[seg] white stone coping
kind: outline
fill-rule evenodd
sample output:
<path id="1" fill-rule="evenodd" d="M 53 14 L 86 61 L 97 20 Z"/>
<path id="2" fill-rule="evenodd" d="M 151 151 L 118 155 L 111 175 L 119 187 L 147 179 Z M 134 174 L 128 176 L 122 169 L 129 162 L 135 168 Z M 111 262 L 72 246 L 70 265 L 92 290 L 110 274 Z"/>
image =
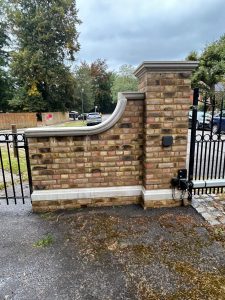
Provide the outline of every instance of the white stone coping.
<path id="1" fill-rule="evenodd" d="M 116 186 L 112 187 L 92 188 L 54 189 L 56 190 L 37 190 L 32 193 L 31 197 L 33 202 L 38 201 L 49 201 L 68 200 L 89 199 L 100 198 L 123 197 L 142 196 L 144 202 L 154 201 L 159 200 L 172 200 L 172 193 L 171 189 L 147 190 L 146 191 L 142 185 L 138 185 L 136 186 Z M 176 195 L 175 200 L 180 200 L 180 191 Z"/>
<path id="2" fill-rule="evenodd" d="M 170 189 L 165 189 L 149 190 L 145 190 L 144 186 L 143 188 L 142 186 L 142 197 L 144 201 L 145 202 L 154 201 L 169 200 L 173 199 L 172 190 Z M 176 191 L 176 193 L 174 196 L 174 200 L 180 200 L 180 191 Z"/>
<path id="3" fill-rule="evenodd" d="M 109 129 L 115 125 L 122 116 L 124 112 L 127 102 L 127 100 L 145 100 L 145 94 L 138 92 L 124 92 L 118 94 L 118 100 L 117 105 L 114 111 L 110 117 L 106 120 L 100 124 L 92 126 L 78 127 L 60 127 L 28 128 L 25 132 L 26 137 L 40 137 L 61 136 L 76 136 L 93 135 L 101 133 Z"/>
<path id="4" fill-rule="evenodd" d="M 38 201 L 49 201 L 66 200 L 87 199 L 91 198 L 114 197 L 122 197 L 141 196 L 142 188 L 142 186 L 120 186 L 116 187 L 96 188 L 94 188 L 62 189 L 48 190 L 37 190 L 32 193 L 31 197 L 33 202 Z"/>
<path id="5" fill-rule="evenodd" d="M 193 185 L 193 188 L 204 188 L 217 187 L 221 187 L 225 186 L 225 179 L 210 179 L 206 180 L 196 180 L 192 181 Z"/>
<path id="6" fill-rule="evenodd" d="M 146 72 L 159 72 L 157 73 L 164 72 L 185 72 L 189 71 L 190 72 L 194 70 L 198 66 L 198 62 L 196 61 L 145 61 L 140 65 L 138 66 L 134 73 L 135 76 L 139 78 L 140 77 Z"/>

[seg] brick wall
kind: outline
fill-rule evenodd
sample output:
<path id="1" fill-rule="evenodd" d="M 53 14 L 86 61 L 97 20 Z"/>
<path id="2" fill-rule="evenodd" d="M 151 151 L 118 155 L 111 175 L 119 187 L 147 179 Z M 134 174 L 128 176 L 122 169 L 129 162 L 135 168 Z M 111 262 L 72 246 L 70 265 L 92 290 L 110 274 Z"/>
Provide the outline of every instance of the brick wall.
<path id="1" fill-rule="evenodd" d="M 33 201 L 32 205 L 34 211 L 42 211 L 65 208 L 78 207 L 85 205 L 117 205 L 133 203 L 141 203 L 145 207 L 177 206 L 181 204 L 179 193 L 177 198 L 173 198 L 170 183 L 172 177 L 177 175 L 178 170 L 185 168 L 187 148 L 188 118 L 191 91 L 190 78 L 192 70 L 197 66 L 197 62 L 145 62 L 136 70 L 135 74 L 139 79 L 139 93 L 121 93 L 124 99 L 120 98 L 112 118 L 116 121 L 99 133 L 93 134 L 99 130 L 99 125 L 93 127 L 92 134 L 84 134 L 90 129 L 56 129 L 30 130 L 28 133 L 34 190 L 32 197 Z M 162 143 L 163 136 L 173 139 L 172 144 L 166 148 Z"/>
<path id="2" fill-rule="evenodd" d="M 31 158 L 33 185 L 35 190 L 67 189 L 70 188 L 83 188 L 102 187 L 121 186 L 142 185 L 142 166 L 143 144 L 143 100 L 128 101 L 126 109 L 121 119 L 110 129 L 98 135 L 86 136 L 69 136 L 29 138 L 30 160 Z"/>
<path id="3" fill-rule="evenodd" d="M 35 127 L 37 126 L 37 122 L 36 113 L 0 113 L 0 130 L 9 129 L 11 129 L 11 125 L 14 124 L 16 124 L 17 128 L 22 128 Z"/>

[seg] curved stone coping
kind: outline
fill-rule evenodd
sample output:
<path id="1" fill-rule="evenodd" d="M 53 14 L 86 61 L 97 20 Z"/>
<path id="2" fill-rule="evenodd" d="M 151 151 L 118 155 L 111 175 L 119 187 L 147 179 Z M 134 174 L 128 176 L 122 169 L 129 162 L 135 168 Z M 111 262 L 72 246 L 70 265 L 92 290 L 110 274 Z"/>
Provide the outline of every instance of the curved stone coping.
<path id="1" fill-rule="evenodd" d="M 88 126 L 82 127 L 54 127 L 36 128 L 32 128 L 25 130 L 26 137 L 39 137 L 62 136 L 74 136 L 93 135 L 101 133 L 109 129 L 115 125 L 122 116 L 124 112 L 127 102 L 127 100 L 145 100 L 145 94 L 138 92 L 124 92 L 118 94 L 118 100 L 117 105 L 114 111 L 110 117 L 106 120 L 100 124 L 89 127 Z"/>
<path id="2" fill-rule="evenodd" d="M 159 72 L 157 73 L 164 72 L 190 72 L 194 70 L 199 65 L 198 61 L 145 61 L 140 65 L 138 66 L 134 73 L 135 76 L 139 78 L 140 77 L 146 72 Z"/>

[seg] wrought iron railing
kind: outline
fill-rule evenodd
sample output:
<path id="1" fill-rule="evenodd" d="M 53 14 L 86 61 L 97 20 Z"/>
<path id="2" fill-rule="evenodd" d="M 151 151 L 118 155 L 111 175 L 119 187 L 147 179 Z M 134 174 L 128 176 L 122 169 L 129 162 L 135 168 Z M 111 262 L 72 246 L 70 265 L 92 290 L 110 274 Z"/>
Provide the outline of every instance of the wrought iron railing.
<path id="1" fill-rule="evenodd" d="M 220 95 L 220 101 L 216 103 L 215 96 L 211 96 L 210 100 L 206 97 L 203 98 L 202 106 L 203 110 L 199 112 L 199 90 L 195 88 L 191 118 L 192 120 L 191 129 L 190 155 L 189 158 L 189 181 L 195 183 L 190 189 L 191 193 L 193 189 L 195 193 L 222 193 L 225 186 L 225 116 L 224 99 L 223 95 Z"/>
<path id="2" fill-rule="evenodd" d="M 27 140 L 24 134 L 10 134 L 0 133 L 0 200 L 5 199 L 7 204 L 12 203 L 17 204 L 20 199 L 24 205 L 26 198 L 30 199 L 30 195 L 32 191 L 32 182 L 30 166 L 28 145 Z"/>

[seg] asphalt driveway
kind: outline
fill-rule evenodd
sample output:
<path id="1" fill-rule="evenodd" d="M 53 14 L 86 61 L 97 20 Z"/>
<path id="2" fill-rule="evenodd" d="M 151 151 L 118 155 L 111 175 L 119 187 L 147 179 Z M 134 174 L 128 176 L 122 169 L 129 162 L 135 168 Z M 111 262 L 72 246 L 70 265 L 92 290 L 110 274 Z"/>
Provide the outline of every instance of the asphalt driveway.
<path id="1" fill-rule="evenodd" d="M 126 299 L 163 299 L 167 300 L 182 299 L 225 299 L 225 257 L 224 238 L 225 230 L 221 227 L 209 227 L 197 213 L 190 207 L 167 209 L 144 210 L 138 206 L 84 209 L 67 212 L 51 213 L 39 215 L 30 213 L 30 205 L 8 206 L 0 204 L 0 299 L 46 300 L 83 299 L 115 300 Z"/>

